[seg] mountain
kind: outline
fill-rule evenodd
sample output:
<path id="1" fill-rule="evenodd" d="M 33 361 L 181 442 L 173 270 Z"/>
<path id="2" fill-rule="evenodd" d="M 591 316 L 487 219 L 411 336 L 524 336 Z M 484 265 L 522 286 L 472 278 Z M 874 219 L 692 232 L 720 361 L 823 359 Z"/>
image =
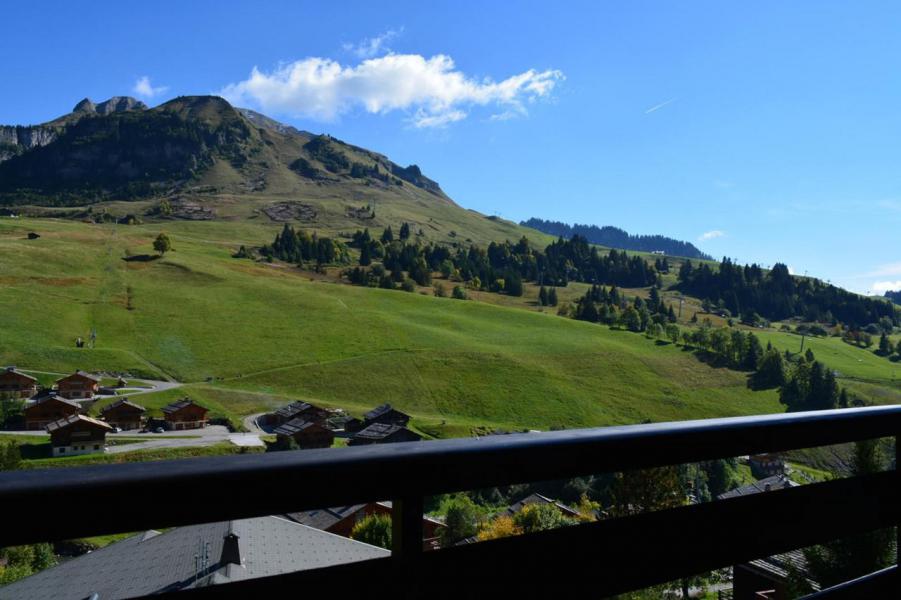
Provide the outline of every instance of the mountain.
<path id="1" fill-rule="evenodd" d="M 267 190 L 276 193 L 290 191 L 291 178 L 324 185 L 352 182 L 391 189 L 409 185 L 427 192 L 434 202 L 451 202 L 437 183 L 424 176 L 417 166 L 400 167 L 384 156 L 327 136 L 301 131 L 247 109 L 237 109 L 218 96 L 179 97 L 152 109 L 132 98 L 118 97 L 96 104 L 86 98 L 77 104 L 72 113 L 45 124 L 29 127 L 6 126 L 0 129 L 0 204 L 73 205 L 108 200 L 128 200 L 169 195 L 203 185 L 208 192 L 245 193 Z"/>
<path id="2" fill-rule="evenodd" d="M 565 223 L 534 218 L 530 219 L 519 224 L 544 232 L 551 235 L 568 239 L 575 235 L 583 236 L 588 242 L 613 248 L 649 252 L 662 252 L 666 255 L 707 260 L 712 260 L 710 256 L 704 253 L 690 243 L 659 235 L 630 235 L 625 231 L 616 227 L 576 224 L 570 225 Z"/>
<path id="3" fill-rule="evenodd" d="M 894 303 L 901 305 L 901 290 L 896 291 L 886 291 L 884 295 L 885 297 L 890 299 Z"/>

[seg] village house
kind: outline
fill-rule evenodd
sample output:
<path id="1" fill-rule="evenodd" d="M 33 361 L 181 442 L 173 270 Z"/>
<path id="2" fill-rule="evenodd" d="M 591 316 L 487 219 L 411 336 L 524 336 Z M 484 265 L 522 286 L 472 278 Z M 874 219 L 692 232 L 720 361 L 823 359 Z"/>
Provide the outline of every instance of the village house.
<path id="1" fill-rule="evenodd" d="M 208 409 L 197 404 L 188 398 L 171 403 L 162 409 L 166 423 L 169 429 L 174 430 L 198 429 L 204 427 L 208 424 L 207 415 Z"/>
<path id="2" fill-rule="evenodd" d="M 763 492 L 767 492 L 782 489 L 787 489 L 800 485 L 782 475 L 776 475 L 755 482 L 751 484 L 733 489 L 718 495 L 717 499 L 722 500 L 741 496 L 745 496 Z"/>
<path id="3" fill-rule="evenodd" d="M 781 454 L 775 453 L 768 453 L 764 454 L 750 455 L 748 462 L 753 476 L 757 478 L 763 478 L 778 475 L 783 475 L 785 472 L 785 464 Z"/>
<path id="4" fill-rule="evenodd" d="M 57 394 L 63 398 L 72 399 L 91 399 L 98 391 L 101 378 L 84 371 L 79 371 L 57 380 Z"/>
<path id="5" fill-rule="evenodd" d="M 50 423 L 77 414 L 80 409 L 78 404 L 70 400 L 54 395 L 50 395 L 39 399 L 25 407 L 24 411 L 25 425 L 27 430 L 42 430 Z"/>
<path id="6" fill-rule="evenodd" d="M 18 398 L 29 398 L 33 396 L 37 393 L 37 379 L 19 371 L 13 366 L 9 366 L 0 372 L 0 395 L 8 394 Z"/>
<path id="7" fill-rule="evenodd" d="M 367 517 L 376 514 L 391 516 L 393 511 L 391 501 L 380 501 L 322 509 L 311 510 L 287 514 L 288 518 L 301 524 L 344 537 L 350 537 L 354 526 Z M 445 523 L 424 514 L 422 523 L 423 529 L 423 550 L 433 550 L 439 548 L 440 530 L 446 527 Z"/>
<path id="8" fill-rule="evenodd" d="M 328 448 L 332 446 L 335 437 L 335 433 L 320 423 L 305 420 L 301 418 L 296 418 L 278 427 L 274 431 L 280 444 L 286 444 L 288 439 L 293 439 L 301 449 Z"/>
<path id="9" fill-rule="evenodd" d="M 299 418 L 303 420 L 319 423 L 324 422 L 328 415 L 327 411 L 306 402 L 298 401 L 282 407 L 271 413 L 266 416 L 265 423 L 270 426 L 277 427 L 290 421 Z"/>
<path id="10" fill-rule="evenodd" d="M 113 430 L 107 423 L 81 414 L 75 414 L 48 424 L 46 428 L 50 436 L 53 456 L 64 456 L 103 452 L 106 444 L 106 432 Z"/>
<path id="11" fill-rule="evenodd" d="M 389 443 L 418 441 L 423 438 L 416 433 L 402 426 L 377 423 L 373 423 L 353 435 L 348 443 L 349 446 L 353 446 L 384 443 Z"/>
<path id="12" fill-rule="evenodd" d="M 126 398 L 122 398 L 107 406 L 101 410 L 101 415 L 102 419 L 115 428 L 119 428 L 123 430 L 141 429 L 143 427 L 145 408 L 130 401 Z"/>
<path id="13" fill-rule="evenodd" d="M 377 423 L 391 425 L 398 425 L 404 428 L 412 417 L 394 408 L 389 404 L 383 404 L 368 412 L 364 416 L 363 423 L 364 427 Z"/>
<path id="14" fill-rule="evenodd" d="M 535 504 L 547 504 L 555 506 L 565 517 L 576 519 L 580 518 L 580 513 L 576 510 L 567 505 L 537 493 L 533 493 L 508 507 L 502 514 L 512 517 L 519 513 L 527 506 Z"/>

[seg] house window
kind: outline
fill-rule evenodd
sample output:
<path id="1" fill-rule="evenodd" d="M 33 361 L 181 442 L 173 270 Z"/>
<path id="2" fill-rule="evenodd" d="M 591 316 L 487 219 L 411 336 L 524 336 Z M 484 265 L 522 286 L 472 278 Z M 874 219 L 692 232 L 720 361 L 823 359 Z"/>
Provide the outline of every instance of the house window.
<path id="1" fill-rule="evenodd" d="M 96 444 L 94 446 L 94 450 L 99 450 L 100 448 L 100 446 Z"/>

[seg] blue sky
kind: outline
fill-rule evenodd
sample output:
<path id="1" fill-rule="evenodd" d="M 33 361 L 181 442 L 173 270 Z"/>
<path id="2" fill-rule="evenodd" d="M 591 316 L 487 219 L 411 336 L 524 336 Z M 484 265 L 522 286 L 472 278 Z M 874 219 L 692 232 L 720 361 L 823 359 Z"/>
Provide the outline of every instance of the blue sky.
<path id="1" fill-rule="evenodd" d="M 4 81 L 0 124 L 38 123 L 67 112 L 84 96 L 99 100 L 114 95 L 141 95 L 151 105 L 181 94 L 222 93 L 285 122 L 381 151 L 402 164 L 416 163 L 463 206 L 517 220 L 534 216 L 571 222 L 618 225 L 634 233 L 660 233 L 691 241 L 711 254 L 769 265 L 778 261 L 860 292 L 901 286 L 901 111 L 901 4 L 830 2 L 497 2 L 289 2 L 241 3 L 223 1 L 137 4 L 18 2 L 4 7 L 4 34 L 0 38 L 0 80 Z"/>

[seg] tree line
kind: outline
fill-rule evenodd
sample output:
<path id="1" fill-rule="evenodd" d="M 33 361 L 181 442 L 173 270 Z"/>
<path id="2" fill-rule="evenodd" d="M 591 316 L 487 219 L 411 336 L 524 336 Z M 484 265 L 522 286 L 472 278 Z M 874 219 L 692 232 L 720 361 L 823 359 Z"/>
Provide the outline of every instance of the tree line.
<path id="1" fill-rule="evenodd" d="M 895 325 L 901 324 L 901 311 L 885 300 L 861 296 L 816 279 L 793 277 L 785 264 L 777 263 L 768 273 L 756 264 L 741 266 L 724 257 L 716 270 L 706 263 L 695 266 L 688 260 L 681 266 L 678 276 L 680 290 L 728 310 L 733 315 L 741 314 L 744 321 L 753 321 L 755 314 L 770 320 L 780 320 L 797 316 L 812 322 L 844 323 L 855 329 L 887 318 Z"/>

